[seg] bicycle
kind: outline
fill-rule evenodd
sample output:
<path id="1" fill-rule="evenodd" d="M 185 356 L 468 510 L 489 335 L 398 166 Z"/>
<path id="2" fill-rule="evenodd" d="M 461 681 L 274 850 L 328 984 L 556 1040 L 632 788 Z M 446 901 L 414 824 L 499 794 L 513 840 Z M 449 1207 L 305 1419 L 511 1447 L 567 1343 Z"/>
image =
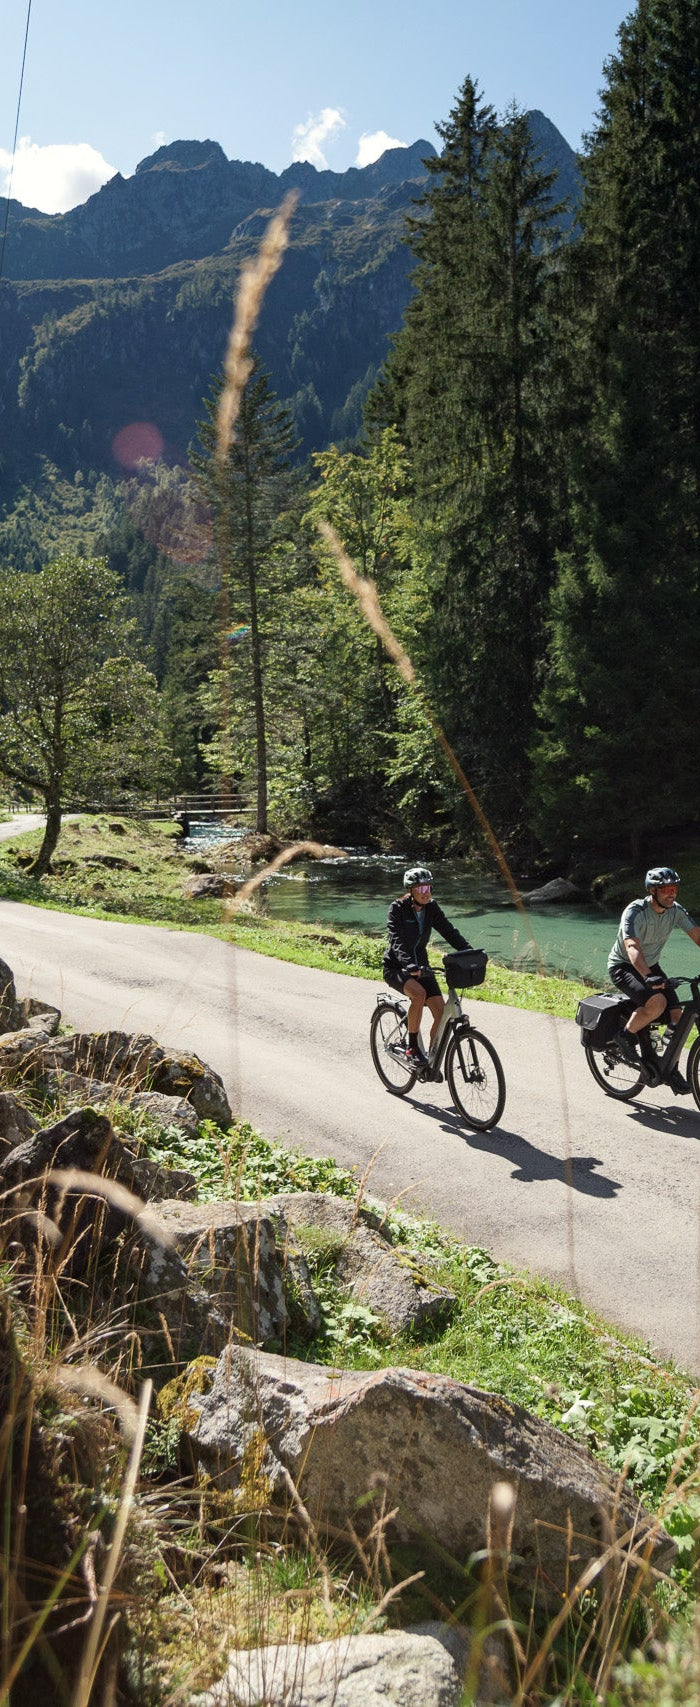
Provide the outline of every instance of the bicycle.
<path id="1" fill-rule="evenodd" d="M 391 1095 L 405 1097 L 417 1082 L 441 1082 L 445 1076 L 455 1106 L 466 1125 L 475 1130 L 488 1130 L 497 1124 L 503 1112 L 506 1098 L 505 1078 L 497 1052 L 489 1040 L 472 1026 L 468 1016 L 463 1010 L 458 991 L 484 981 L 487 956 L 482 951 L 469 950 L 443 956 L 443 965 L 448 986 L 448 997 L 424 1069 L 417 1069 L 406 1057 L 408 1042 L 406 1001 L 381 992 L 370 1025 L 370 1046 L 373 1063 L 382 1082 Z"/>
<path id="2" fill-rule="evenodd" d="M 673 1069 L 678 1066 L 680 1055 L 694 1025 L 700 1030 L 700 978 L 677 977 L 666 980 L 675 989 L 684 982 L 690 984 L 692 995 L 682 1006 L 681 1017 L 673 1028 L 666 1026 L 663 1015 L 648 1028 L 654 1053 L 654 1077 L 652 1083 L 644 1072 L 625 1060 L 617 1050 L 616 1039 L 634 1006 L 624 997 L 593 998 L 579 1004 L 579 1011 L 592 1008 L 595 1001 L 608 1000 L 609 1009 L 616 1009 L 617 1021 L 613 1035 L 596 1043 L 592 1033 L 594 1027 L 585 1028 L 584 1019 L 577 1019 L 582 1028 L 582 1040 L 588 1066 L 594 1078 L 607 1095 L 622 1101 L 632 1100 L 644 1088 L 656 1088 L 667 1083 Z M 700 1034 L 693 1043 L 689 1052 L 687 1071 L 688 1086 L 696 1104 L 700 1110 Z"/>

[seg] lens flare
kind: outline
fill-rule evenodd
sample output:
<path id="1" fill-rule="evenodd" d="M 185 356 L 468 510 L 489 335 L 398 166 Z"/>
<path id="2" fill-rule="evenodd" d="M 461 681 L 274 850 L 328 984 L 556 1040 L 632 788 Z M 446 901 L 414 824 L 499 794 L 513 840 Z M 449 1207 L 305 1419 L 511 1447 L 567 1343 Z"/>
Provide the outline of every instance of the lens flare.
<path id="1" fill-rule="evenodd" d="M 124 468 L 134 470 L 143 462 L 156 462 L 162 455 L 164 447 L 164 439 L 158 427 L 153 422 L 132 422 L 120 429 L 112 440 L 112 453 L 116 461 Z"/>

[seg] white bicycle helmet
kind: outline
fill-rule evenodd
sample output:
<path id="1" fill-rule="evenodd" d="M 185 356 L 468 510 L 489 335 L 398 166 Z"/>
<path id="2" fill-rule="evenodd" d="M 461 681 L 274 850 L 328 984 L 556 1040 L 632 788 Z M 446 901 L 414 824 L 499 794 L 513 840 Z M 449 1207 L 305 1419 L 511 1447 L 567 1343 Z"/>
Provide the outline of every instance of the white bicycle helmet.
<path id="1" fill-rule="evenodd" d="M 407 869 L 404 873 L 403 882 L 405 888 L 409 889 L 419 885 L 428 884 L 432 884 L 433 879 L 431 870 L 424 866 L 416 865 Z"/>

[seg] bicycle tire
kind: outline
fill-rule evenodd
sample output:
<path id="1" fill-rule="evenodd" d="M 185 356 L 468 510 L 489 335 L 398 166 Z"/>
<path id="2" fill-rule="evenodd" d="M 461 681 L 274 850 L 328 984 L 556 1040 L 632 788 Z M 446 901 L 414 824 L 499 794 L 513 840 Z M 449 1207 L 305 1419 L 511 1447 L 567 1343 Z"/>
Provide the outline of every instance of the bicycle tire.
<path id="1" fill-rule="evenodd" d="M 483 1034 L 470 1028 L 455 1033 L 448 1047 L 445 1065 L 446 1078 L 454 1104 L 466 1124 L 474 1130 L 488 1130 L 497 1124 L 503 1112 L 506 1099 L 505 1079 L 501 1063 L 494 1046 Z M 466 1073 L 462 1063 L 462 1058 L 467 1068 Z"/>
<path id="2" fill-rule="evenodd" d="M 587 1040 L 584 1047 L 587 1064 L 594 1078 L 605 1094 L 616 1100 L 629 1101 L 636 1096 L 645 1085 L 646 1081 L 641 1073 L 635 1075 L 635 1069 L 616 1054 L 613 1044 L 601 1051 L 595 1051 Z"/>
<path id="3" fill-rule="evenodd" d="M 375 1069 L 386 1090 L 394 1096 L 403 1097 L 410 1091 L 417 1079 L 417 1073 L 408 1066 L 403 1058 L 407 1041 L 405 1012 L 393 1004 L 388 1002 L 376 1007 L 370 1023 L 370 1050 Z"/>
<path id="4" fill-rule="evenodd" d="M 696 1036 L 688 1055 L 687 1076 L 688 1080 L 696 1106 L 700 1109 L 700 1036 Z"/>

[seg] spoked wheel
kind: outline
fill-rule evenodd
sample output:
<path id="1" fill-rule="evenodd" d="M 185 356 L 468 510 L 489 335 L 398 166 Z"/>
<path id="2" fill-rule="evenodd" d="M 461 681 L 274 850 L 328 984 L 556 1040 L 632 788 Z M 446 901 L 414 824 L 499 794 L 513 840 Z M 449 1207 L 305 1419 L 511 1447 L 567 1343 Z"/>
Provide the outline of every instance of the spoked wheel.
<path id="1" fill-rule="evenodd" d="M 449 1045 L 445 1066 L 446 1076 L 453 1102 L 467 1125 L 476 1130 L 487 1130 L 496 1125 L 504 1109 L 506 1097 L 505 1080 L 501 1064 L 495 1049 L 488 1039 L 477 1031 L 472 1030 L 458 1033 Z"/>
<path id="2" fill-rule="evenodd" d="M 406 1061 L 405 1053 L 407 1045 L 406 1014 L 400 1007 L 388 1003 L 384 1005 L 378 1005 L 373 1014 L 370 1027 L 370 1045 L 373 1063 L 378 1074 L 386 1089 L 395 1096 L 405 1096 L 416 1081 L 416 1073 Z"/>
<path id="3" fill-rule="evenodd" d="M 594 1078 L 606 1094 L 618 1100 L 628 1101 L 635 1097 L 645 1085 L 644 1077 L 618 1054 L 613 1043 L 601 1051 L 595 1051 L 587 1040 L 584 1045 L 587 1064 Z"/>
<path id="4" fill-rule="evenodd" d="M 697 1036 L 692 1045 L 688 1057 L 687 1074 L 688 1080 L 696 1105 L 700 1109 L 700 1036 Z"/>

